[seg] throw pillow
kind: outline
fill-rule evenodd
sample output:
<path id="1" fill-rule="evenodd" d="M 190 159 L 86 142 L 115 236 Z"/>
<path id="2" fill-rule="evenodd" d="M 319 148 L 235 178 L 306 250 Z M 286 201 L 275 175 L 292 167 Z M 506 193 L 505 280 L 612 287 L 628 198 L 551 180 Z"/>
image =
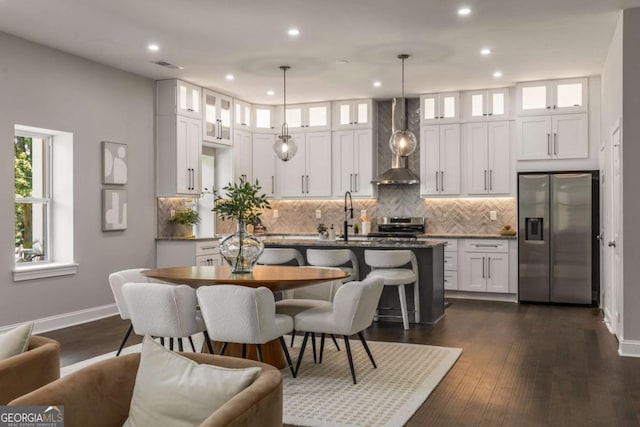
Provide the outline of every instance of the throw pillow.
<path id="1" fill-rule="evenodd" d="M 26 351 L 29 345 L 32 331 L 34 325 L 33 321 L 29 323 L 19 326 L 1 335 L 0 336 L 0 360 L 8 358 L 22 353 Z"/>
<path id="2" fill-rule="evenodd" d="M 123 427 L 163 426 L 174 426 L 178 427 L 197 426 L 234 396 L 253 383 L 260 373 L 262 368 L 232 369 L 198 363 L 166 349 L 149 337 L 144 337 L 139 368 L 137 374 L 128 418 Z"/>

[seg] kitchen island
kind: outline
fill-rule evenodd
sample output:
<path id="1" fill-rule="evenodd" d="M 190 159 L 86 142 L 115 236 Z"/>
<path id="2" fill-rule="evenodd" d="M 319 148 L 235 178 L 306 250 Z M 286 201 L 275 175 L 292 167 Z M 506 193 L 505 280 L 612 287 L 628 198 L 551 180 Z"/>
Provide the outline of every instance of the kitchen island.
<path id="1" fill-rule="evenodd" d="M 447 242 L 438 240 L 416 241 L 388 241 L 350 240 L 346 242 L 339 240 L 334 241 L 313 239 L 267 239 L 263 241 L 266 248 L 296 248 L 306 257 L 306 249 L 333 249 L 348 248 L 354 252 L 358 260 L 360 280 L 364 279 L 370 270 L 364 260 L 364 253 L 365 249 L 398 250 L 405 249 L 412 250 L 415 254 L 418 262 L 420 299 L 421 323 L 426 324 L 436 324 L 444 315 L 444 247 Z M 392 308 L 391 314 L 400 314 L 400 305 L 396 288 L 389 286 L 384 289 L 379 306 Z M 409 310 L 413 310 L 413 298 L 407 298 L 407 303 Z M 408 296 L 413 293 L 407 291 Z M 412 321 L 413 316 L 409 316 Z"/>

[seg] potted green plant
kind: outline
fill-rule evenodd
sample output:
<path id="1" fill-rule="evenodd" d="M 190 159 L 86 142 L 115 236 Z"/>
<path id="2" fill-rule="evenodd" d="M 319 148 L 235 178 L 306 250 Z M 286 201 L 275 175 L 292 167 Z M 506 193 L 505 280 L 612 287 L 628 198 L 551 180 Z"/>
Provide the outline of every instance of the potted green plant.
<path id="1" fill-rule="evenodd" d="M 319 225 L 318 223 L 317 229 L 319 236 L 317 237 L 321 240 L 326 239 L 328 236 L 328 230 L 325 224 L 324 223 L 320 223 Z"/>
<path id="2" fill-rule="evenodd" d="M 189 234 L 185 234 L 185 237 L 193 237 L 193 226 L 198 224 L 200 221 L 200 216 L 197 210 L 191 209 L 185 209 L 176 212 L 169 220 L 171 223 L 185 226 L 189 226 Z"/>
<path id="3" fill-rule="evenodd" d="M 259 194 L 261 188 L 257 179 L 254 184 L 247 182 L 244 178 L 240 178 L 238 183 L 230 183 L 222 189 L 222 194 L 215 191 L 215 204 L 213 210 L 223 220 L 231 219 L 237 221 L 237 229 L 235 233 L 222 240 L 220 247 L 221 254 L 227 263 L 229 263 L 234 273 L 250 273 L 263 250 L 264 246 L 260 240 L 248 233 L 246 227 L 247 223 L 256 223 L 260 221 L 261 209 L 272 209 L 265 193 Z"/>

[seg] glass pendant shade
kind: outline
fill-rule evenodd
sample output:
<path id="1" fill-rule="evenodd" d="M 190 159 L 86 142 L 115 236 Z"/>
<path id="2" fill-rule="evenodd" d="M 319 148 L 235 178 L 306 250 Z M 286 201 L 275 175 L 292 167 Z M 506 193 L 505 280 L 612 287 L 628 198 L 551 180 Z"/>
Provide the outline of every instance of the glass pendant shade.
<path id="1" fill-rule="evenodd" d="M 287 161 L 294 157 L 297 151 L 297 145 L 289 133 L 288 126 L 286 122 L 286 71 L 291 67 L 287 66 L 280 66 L 279 68 L 283 70 L 283 75 L 284 87 L 283 96 L 284 100 L 283 105 L 283 114 L 284 114 L 281 134 L 276 136 L 275 142 L 273 146 L 273 150 L 278 158 L 283 161 Z"/>
<path id="2" fill-rule="evenodd" d="M 414 152 L 417 146 L 417 140 L 415 136 L 412 131 L 406 130 L 396 130 L 390 138 L 389 143 L 390 148 L 394 155 L 402 156 L 408 156 Z"/>

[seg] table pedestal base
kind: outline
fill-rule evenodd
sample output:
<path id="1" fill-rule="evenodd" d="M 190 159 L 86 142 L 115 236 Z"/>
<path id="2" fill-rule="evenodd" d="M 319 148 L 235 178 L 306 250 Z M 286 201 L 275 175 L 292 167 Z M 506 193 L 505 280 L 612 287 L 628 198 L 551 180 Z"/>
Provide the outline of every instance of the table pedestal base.
<path id="1" fill-rule="evenodd" d="M 263 363 L 269 364 L 279 369 L 287 367 L 286 363 L 279 340 L 277 339 L 261 345 L 263 358 Z M 238 358 L 242 357 L 242 344 L 232 343 L 228 343 L 224 355 Z M 252 344 L 246 344 L 246 358 L 258 361 L 256 346 Z M 214 352 L 219 355 L 222 343 L 215 341 L 211 341 L 214 348 Z M 205 352 L 208 351 L 205 343 L 204 345 Z"/>

